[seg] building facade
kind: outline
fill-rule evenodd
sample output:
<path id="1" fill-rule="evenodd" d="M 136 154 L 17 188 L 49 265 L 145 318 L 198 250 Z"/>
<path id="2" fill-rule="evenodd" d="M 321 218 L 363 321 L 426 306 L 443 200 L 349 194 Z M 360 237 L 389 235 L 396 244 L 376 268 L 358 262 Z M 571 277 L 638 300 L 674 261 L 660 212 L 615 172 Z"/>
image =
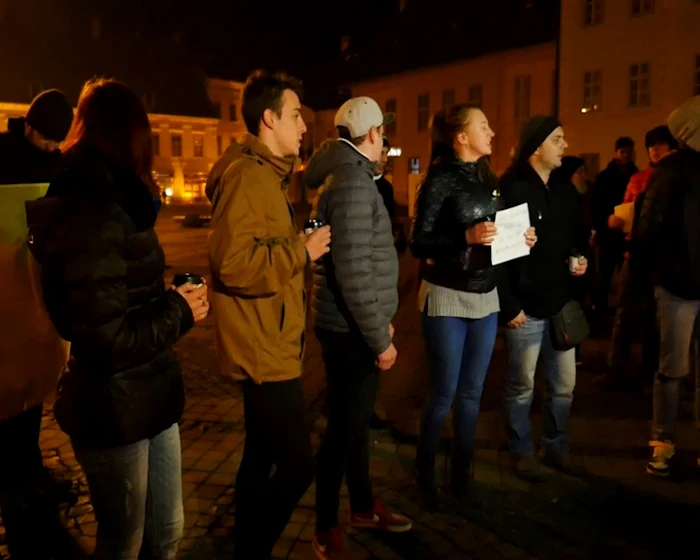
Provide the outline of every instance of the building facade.
<path id="1" fill-rule="evenodd" d="M 391 167 L 396 202 L 407 207 L 411 215 L 416 190 L 421 178 L 429 163 L 430 141 L 430 119 L 434 113 L 453 104 L 471 101 L 482 107 L 495 133 L 491 161 L 494 171 L 501 172 L 506 168 L 523 122 L 535 114 L 550 114 L 554 111 L 556 46 L 553 42 L 506 51 L 435 67 L 421 69 L 353 85 L 352 96 L 369 96 L 375 99 L 385 111 L 396 113 L 395 122 L 387 127 L 386 133 L 394 149 Z"/>
<path id="2" fill-rule="evenodd" d="M 647 161 L 643 143 L 646 131 L 665 122 L 669 113 L 689 97 L 700 93 L 700 0 L 566 0 L 561 3 L 560 72 L 560 118 L 564 124 L 570 153 L 584 156 L 592 173 L 605 166 L 612 156 L 615 139 L 621 136 L 630 136 L 636 141 L 638 165 L 645 166 Z"/>

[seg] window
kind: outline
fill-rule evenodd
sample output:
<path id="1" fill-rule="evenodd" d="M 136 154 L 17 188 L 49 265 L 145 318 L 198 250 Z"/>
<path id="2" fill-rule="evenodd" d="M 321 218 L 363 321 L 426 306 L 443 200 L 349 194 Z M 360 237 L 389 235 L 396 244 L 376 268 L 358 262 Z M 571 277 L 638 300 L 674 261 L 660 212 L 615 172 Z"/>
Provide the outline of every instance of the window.
<path id="1" fill-rule="evenodd" d="M 394 120 L 390 123 L 386 125 L 385 132 L 388 135 L 395 135 L 397 128 L 397 102 L 396 98 L 391 98 L 386 100 L 385 105 L 385 113 L 394 113 Z"/>
<path id="2" fill-rule="evenodd" d="M 647 61 L 643 63 L 633 64 L 630 69 L 629 105 L 633 107 L 649 106 L 650 102 L 650 65 Z"/>
<path id="3" fill-rule="evenodd" d="M 530 93 L 531 79 L 530 75 L 525 75 L 515 77 L 514 92 L 514 119 L 515 123 L 518 128 L 530 117 Z"/>
<path id="4" fill-rule="evenodd" d="M 159 156 L 160 154 L 160 138 L 159 134 L 155 133 L 152 135 L 152 139 L 153 155 L 155 156 Z"/>
<path id="5" fill-rule="evenodd" d="M 596 71 L 589 71 L 584 73 L 583 94 L 583 103 L 581 112 L 584 113 L 595 111 L 600 111 L 602 107 L 602 72 L 598 70 Z"/>
<path id="6" fill-rule="evenodd" d="M 204 137 L 201 135 L 193 135 L 194 147 L 194 157 L 200 157 L 200 158 L 204 156 Z"/>
<path id="7" fill-rule="evenodd" d="M 693 95 L 700 95 L 700 55 L 696 55 L 695 58 L 694 84 L 693 91 Z"/>
<path id="8" fill-rule="evenodd" d="M 221 136 L 217 136 L 217 154 L 219 157 L 222 153 L 222 138 Z"/>
<path id="9" fill-rule="evenodd" d="M 173 134 L 171 137 L 171 143 L 172 157 L 182 157 L 182 136 L 178 134 Z"/>
<path id="10" fill-rule="evenodd" d="M 224 103 L 219 103 L 219 116 L 220 120 L 225 120 L 226 116 L 225 115 L 225 111 L 224 107 L 225 107 Z"/>
<path id="11" fill-rule="evenodd" d="M 430 114 L 430 99 L 429 94 L 422 94 L 418 96 L 417 101 L 418 108 L 417 115 L 417 127 L 418 131 L 423 131 L 427 130 L 429 122 Z"/>
<path id="12" fill-rule="evenodd" d="M 238 120 L 237 107 L 236 103 L 231 103 L 229 109 L 229 111 L 230 121 L 235 122 Z"/>
<path id="13" fill-rule="evenodd" d="M 483 88 L 482 84 L 476 84 L 469 87 L 468 98 L 469 103 L 474 104 L 482 108 L 483 100 Z"/>
<path id="14" fill-rule="evenodd" d="M 584 5 L 584 26 L 590 26 L 602 24 L 604 19 L 604 0 L 585 0 Z"/>
<path id="15" fill-rule="evenodd" d="M 641 16 L 650 14 L 654 12 L 654 0 L 631 0 L 631 16 Z"/>
<path id="16" fill-rule="evenodd" d="M 449 89 L 442 92 L 442 104 L 444 110 L 449 110 L 455 103 L 455 89 Z"/>

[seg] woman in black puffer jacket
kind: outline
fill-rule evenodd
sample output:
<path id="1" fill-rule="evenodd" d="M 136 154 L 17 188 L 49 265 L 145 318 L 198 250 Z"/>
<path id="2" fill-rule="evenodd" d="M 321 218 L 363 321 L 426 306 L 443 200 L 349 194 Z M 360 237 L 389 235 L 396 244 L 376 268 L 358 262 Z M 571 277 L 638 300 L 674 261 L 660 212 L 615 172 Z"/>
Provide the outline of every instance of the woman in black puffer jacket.
<path id="1" fill-rule="evenodd" d="M 441 429 L 454 401 L 454 438 L 452 462 L 451 488 L 456 497 L 465 499 L 472 476 L 473 447 L 483 385 L 495 343 L 499 305 L 496 283 L 497 269 L 491 265 L 490 245 L 497 233 L 493 222 L 496 212 L 504 207 L 486 158 L 491 152 L 491 141 L 494 135 L 483 112 L 475 105 L 461 104 L 435 115 L 432 126 L 433 141 L 430 167 L 418 195 L 411 237 L 411 251 L 422 262 L 419 301 L 431 372 L 429 394 L 422 422 L 416 464 L 417 482 L 424 504 L 432 508 L 436 502 L 435 461 Z M 534 229 L 525 233 L 530 245 L 535 243 Z"/>
<path id="2" fill-rule="evenodd" d="M 153 198 L 151 130 L 148 117 L 137 96 L 121 83 L 109 79 L 87 82 L 80 96 L 76 118 L 65 144 L 66 167 L 50 185 L 40 217 L 27 213 L 40 246 L 34 250 L 41 260 L 44 301 L 58 333 L 72 345 L 69 369 L 61 381 L 55 412 L 59 425 L 70 437 L 76 456 L 86 475 L 98 524 L 96 558 L 137 559 L 142 545 L 150 558 L 175 559 L 183 525 L 179 423 L 184 403 L 184 386 L 173 344 L 208 313 L 207 288 L 186 285 L 171 291 L 164 287 L 164 257 L 154 229 L 156 215 Z"/>

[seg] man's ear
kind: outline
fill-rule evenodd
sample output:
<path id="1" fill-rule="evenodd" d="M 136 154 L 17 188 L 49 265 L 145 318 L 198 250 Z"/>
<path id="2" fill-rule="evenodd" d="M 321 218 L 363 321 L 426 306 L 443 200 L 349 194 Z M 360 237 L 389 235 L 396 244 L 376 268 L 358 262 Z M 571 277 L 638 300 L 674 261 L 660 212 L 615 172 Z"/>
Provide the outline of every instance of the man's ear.
<path id="1" fill-rule="evenodd" d="M 277 118 L 277 116 L 272 109 L 266 109 L 263 114 L 262 119 L 262 124 L 269 128 L 273 128 L 274 123 Z"/>

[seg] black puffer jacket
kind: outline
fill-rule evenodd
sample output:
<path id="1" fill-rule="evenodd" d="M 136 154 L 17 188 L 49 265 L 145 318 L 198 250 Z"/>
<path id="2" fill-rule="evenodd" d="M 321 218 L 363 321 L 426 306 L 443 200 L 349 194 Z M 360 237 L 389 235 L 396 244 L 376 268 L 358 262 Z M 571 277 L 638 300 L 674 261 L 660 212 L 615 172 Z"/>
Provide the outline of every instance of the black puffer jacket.
<path id="1" fill-rule="evenodd" d="M 480 245 L 468 246 L 465 237 L 466 230 L 479 222 L 494 218 L 496 212 L 505 206 L 493 181 L 480 179 L 476 163 L 467 163 L 452 159 L 437 163 L 431 167 L 420 188 L 416 204 L 416 212 L 412 227 L 410 245 L 413 255 L 423 262 L 421 269 L 422 278 L 434 284 L 466 292 L 486 293 L 496 288 L 496 269 L 491 266 L 491 247 Z"/>
<path id="2" fill-rule="evenodd" d="M 63 376 L 55 411 L 59 424 L 78 445 L 92 448 L 117 446 L 152 437 L 180 420 L 184 404 L 184 385 L 172 345 L 193 326 L 193 317 L 187 301 L 174 291 L 166 291 L 164 284 L 164 256 L 154 229 L 155 209 L 148 187 L 134 175 L 94 155 L 85 154 L 72 160 L 50 185 L 46 199 L 53 207 L 44 229 L 46 241 L 42 266 L 42 283 L 46 307 L 59 334 L 71 343 L 71 370 Z M 29 223 L 37 223 L 30 214 Z"/>
<path id="3" fill-rule="evenodd" d="M 680 298 L 691 300 L 700 300 L 700 153 L 690 149 L 682 149 L 663 158 L 651 176 L 639 220 L 639 252 L 652 272 L 654 283 Z"/>
<path id="4" fill-rule="evenodd" d="M 58 169 L 61 159 L 60 151 L 46 152 L 30 143 L 25 137 L 25 118 L 14 118 L 8 120 L 8 131 L 0 134 L 0 184 L 49 183 Z"/>

